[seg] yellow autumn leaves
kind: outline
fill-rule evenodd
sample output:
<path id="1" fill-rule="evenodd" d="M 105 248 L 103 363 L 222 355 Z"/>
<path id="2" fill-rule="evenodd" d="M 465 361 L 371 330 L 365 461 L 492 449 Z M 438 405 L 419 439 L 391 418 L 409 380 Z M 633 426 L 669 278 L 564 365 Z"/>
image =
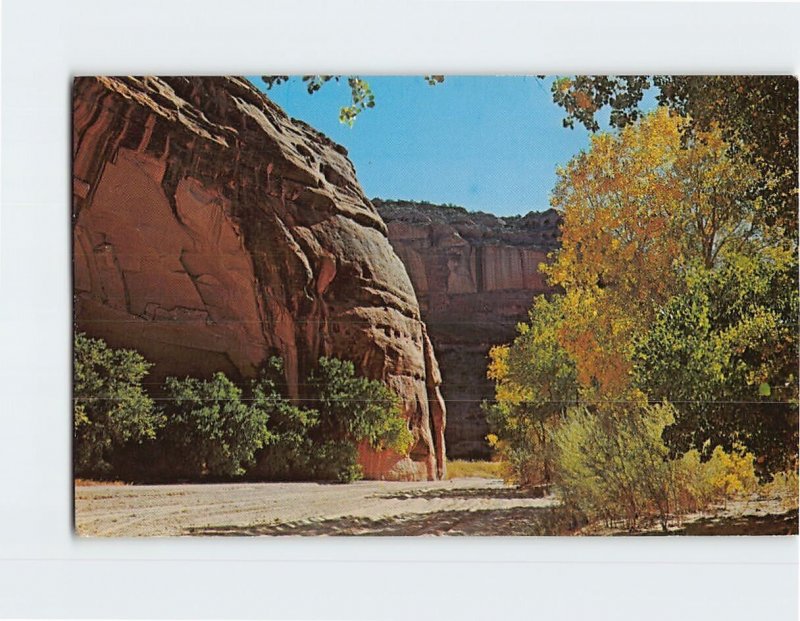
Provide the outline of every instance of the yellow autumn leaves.
<path id="1" fill-rule="evenodd" d="M 796 248 L 791 236 L 764 223 L 760 193 L 752 191 L 762 182 L 743 145 L 725 143 L 718 128 L 688 132 L 689 120 L 661 108 L 614 134 L 593 135 L 590 147 L 560 169 L 551 202 L 563 219 L 560 247 L 541 268 L 557 295 L 535 298 L 527 323 L 521 324 L 513 343 L 491 348 L 488 378 L 495 380 L 495 403 L 486 406 L 494 447 L 508 463 L 515 481 L 529 485 L 556 483 L 565 501 L 575 503 L 585 515 L 610 520 L 621 518 L 630 526 L 656 516 L 665 529 L 672 516 L 755 488 L 754 452 L 736 438 L 749 438 L 778 465 L 788 445 L 781 444 L 792 430 L 759 418 L 772 404 L 742 414 L 723 403 L 703 406 L 704 401 L 747 393 L 752 383 L 783 381 L 795 342 L 787 341 L 780 357 L 770 362 L 772 340 L 757 330 L 761 317 L 783 321 L 796 301 L 784 286 L 786 267 Z M 729 284 L 729 296 L 741 313 L 714 305 Z M 780 301 L 759 288 L 780 285 Z M 674 425 L 680 435 L 671 446 L 664 439 Z M 741 270 L 754 270 L 754 282 L 740 279 Z M 690 446 L 704 446 L 704 462 Z M 681 370 L 683 385 L 675 385 L 675 369 Z M 694 364 L 694 358 L 708 360 L 706 366 Z M 689 335 L 697 344 L 686 350 Z M 716 425 L 711 418 L 724 413 Z"/>
<path id="2" fill-rule="evenodd" d="M 756 170 L 741 158 L 732 159 L 718 131 L 714 130 L 693 137 L 691 144 L 686 145 L 683 131 L 688 121 L 661 108 L 617 134 L 598 134 L 592 138 L 590 151 L 582 153 L 559 171 L 559 180 L 552 197 L 552 205 L 563 214 L 562 243 L 551 264 L 542 267 L 551 285 L 565 290 L 563 307 L 567 329 L 561 335 L 563 345 L 576 361 L 579 380 L 583 387 L 595 386 L 598 396 L 621 396 L 627 391 L 631 336 L 646 327 L 658 307 L 675 292 L 681 265 L 697 259 L 710 268 L 728 246 L 738 246 L 752 236 L 752 206 L 745 198 L 756 177 Z"/>

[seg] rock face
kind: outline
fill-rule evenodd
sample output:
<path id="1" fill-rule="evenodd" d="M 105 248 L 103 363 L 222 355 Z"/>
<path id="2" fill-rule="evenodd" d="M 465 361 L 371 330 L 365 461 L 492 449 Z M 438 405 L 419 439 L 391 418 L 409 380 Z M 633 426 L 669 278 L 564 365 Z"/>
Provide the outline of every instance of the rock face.
<path id="1" fill-rule="evenodd" d="M 485 437 L 489 430 L 479 403 L 494 396 L 492 383 L 486 379 L 488 351 L 492 345 L 509 342 L 514 337 L 516 323 L 525 320 L 534 295 L 551 292 L 538 268 L 559 242 L 559 215 L 553 210 L 529 213 L 525 216 L 500 218 L 487 213 L 471 213 L 460 207 L 372 199 L 387 224 L 392 245 L 406 266 L 419 299 L 421 311 L 437 353 L 443 378 L 442 391 L 449 411 L 446 438 L 448 458 L 485 458 L 491 454 Z"/>
<path id="2" fill-rule="evenodd" d="M 291 119 L 243 78 L 76 78 L 73 89 L 73 154 L 74 314 L 76 329 L 106 340 L 111 346 L 135 348 L 155 364 L 149 380 L 160 383 L 166 375 L 208 376 L 219 369 L 235 379 L 253 376 L 267 355 L 282 355 L 292 396 L 303 399 L 304 387 L 300 382 L 322 354 L 352 360 L 363 375 L 384 380 L 400 395 L 415 442 L 409 457 L 362 447 L 359 454 L 367 478 L 408 479 L 442 478 L 445 468 L 444 446 L 445 406 L 439 391 L 439 370 L 408 274 L 387 240 L 387 228 L 361 190 L 345 150 L 305 124 Z"/>

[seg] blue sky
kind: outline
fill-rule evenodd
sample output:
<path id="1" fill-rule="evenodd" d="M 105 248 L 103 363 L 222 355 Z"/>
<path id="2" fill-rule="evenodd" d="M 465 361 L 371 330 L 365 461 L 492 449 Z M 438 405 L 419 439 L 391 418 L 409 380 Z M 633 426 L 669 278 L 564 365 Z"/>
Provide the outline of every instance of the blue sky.
<path id="1" fill-rule="evenodd" d="M 562 126 L 563 111 L 552 102 L 549 79 L 540 81 L 533 77 L 470 77 L 448 76 L 442 84 L 431 87 L 420 77 L 367 77 L 375 95 L 376 106 L 361 113 L 352 128 L 338 122 L 338 109 L 350 101 L 347 83 L 329 83 L 314 95 L 308 95 L 299 77 L 266 91 L 260 78 L 252 77 L 252 81 L 291 116 L 302 119 L 347 148 L 360 182 L 368 197 L 423 200 L 439 203 L 452 203 L 501 215 L 523 214 L 548 208 L 550 192 L 556 181 L 555 169 L 588 145 L 588 132 L 581 126 L 571 130 Z"/>

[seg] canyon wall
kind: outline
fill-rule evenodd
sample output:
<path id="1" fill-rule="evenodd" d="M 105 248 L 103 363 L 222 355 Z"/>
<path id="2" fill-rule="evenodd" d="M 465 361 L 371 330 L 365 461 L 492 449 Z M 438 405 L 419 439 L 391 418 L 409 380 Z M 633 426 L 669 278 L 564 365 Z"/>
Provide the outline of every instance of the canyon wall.
<path id="1" fill-rule="evenodd" d="M 155 363 L 149 379 L 156 387 L 167 375 L 204 377 L 219 370 L 238 380 L 253 376 L 268 355 L 283 356 L 292 398 L 303 399 L 302 381 L 322 354 L 352 360 L 362 375 L 385 381 L 401 396 L 404 414 L 415 439 L 409 457 L 362 447 L 359 454 L 367 478 L 432 479 L 445 476 L 445 408 L 439 389 L 439 370 L 408 274 L 387 240 L 387 228 L 361 190 L 345 149 L 301 122 L 292 120 L 243 78 L 76 78 L 73 88 L 73 159 L 74 320 L 76 329 L 106 340 L 111 346 L 133 348 Z"/>
<path id="2" fill-rule="evenodd" d="M 459 207 L 415 202 L 372 199 L 387 224 L 392 245 L 406 266 L 418 298 L 422 314 L 435 348 L 443 379 L 442 390 L 448 409 L 446 439 L 448 458 L 487 458 L 491 453 L 485 437 L 489 430 L 480 403 L 494 397 L 493 385 L 486 377 L 489 347 L 514 339 L 516 322 L 525 321 L 534 295 L 551 292 L 538 267 L 558 244 L 559 215 L 552 209 L 515 217 L 498 217 L 490 214 L 469 212 Z"/>

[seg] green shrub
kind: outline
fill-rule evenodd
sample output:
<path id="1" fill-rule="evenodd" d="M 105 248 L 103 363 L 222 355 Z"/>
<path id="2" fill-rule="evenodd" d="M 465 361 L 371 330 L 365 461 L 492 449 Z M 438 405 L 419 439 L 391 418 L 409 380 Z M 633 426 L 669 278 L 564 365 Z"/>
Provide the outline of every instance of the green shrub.
<path id="1" fill-rule="evenodd" d="M 76 333 L 74 338 L 73 431 L 74 468 L 76 476 L 106 476 L 111 473 L 115 457 L 126 445 L 154 438 L 163 419 L 155 408 L 153 400 L 143 390 L 141 383 L 151 366 L 136 350 L 112 349 L 102 340 L 89 338 L 84 333 Z"/>
<path id="2" fill-rule="evenodd" d="M 581 409 L 572 411 L 557 435 L 559 488 L 566 503 L 590 519 L 621 520 L 630 528 L 655 520 L 666 530 L 669 520 L 674 516 L 704 509 L 715 503 L 742 497 L 755 491 L 757 486 L 753 455 L 740 446 L 727 453 L 721 446 L 715 447 L 707 461 L 702 461 L 700 451 L 693 449 L 674 459 L 669 459 L 669 450 L 662 438 L 663 430 L 674 421 L 674 409 L 670 403 L 660 405 L 615 407 L 600 414 Z"/>
<path id="3" fill-rule="evenodd" d="M 313 404 L 314 408 L 300 407 L 289 400 L 283 380 L 283 362 L 278 358 L 270 358 L 260 378 L 250 386 L 254 400 L 269 416 L 270 438 L 258 459 L 257 475 L 271 479 L 309 479 L 347 482 L 359 479 L 364 475 L 358 461 L 358 445 L 364 441 L 377 450 L 392 449 L 403 454 L 410 448 L 412 437 L 400 412 L 398 397 L 381 382 L 357 377 L 352 362 L 322 357 L 309 379 L 307 395 L 304 401 Z"/>
<path id="4" fill-rule="evenodd" d="M 357 445 L 365 441 L 376 450 L 391 449 L 399 453 L 406 453 L 412 444 L 413 438 L 401 414 L 398 396 L 381 382 L 356 376 L 353 363 L 333 358 L 321 357 L 317 368 L 310 377 L 311 399 L 320 415 L 319 425 L 314 428 L 311 434 L 316 446 L 316 473 L 319 478 L 347 481 L 362 478 L 361 470 L 357 463 Z"/>
<path id="5" fill-rule="evenodd" d="M 226 477 L 244 474 L 246 466 L 251 465 L 256 451 L 269 442 L 271 435 L 267 427 L 268 412 L 261 401 L 254 400 L 248 404 L 242 401 L 242 391 L 222 373 L 218 372 L 208 381 L 191 378 L 180 379 L 166 378 L 165 389 L 168 400 L 165 409 L 167 417 L 163 434 L 164 446 L 172 463 L 174 472 L 193 477 L 205 475 Z"/>
<path id="6" fill-rule="evenodd" d="M 258 464 L 253 473 L 258 477 L 275 480 L 287 480 L 309 478 L 315 478 L 315 444 L 309 433 L 319 424 L 320 417 L 318 411 L 298 406 L 289 400 L 283 374 L 283 360 L 277 357 L 272 357 L 267 362 L 258 379 L 253 381 L 250 387 L 252 398 L 268 415 L 270 436 L 265 446 L 258 456 Z"/>
<path id="7" fill-rule="evenodd" d="M 363 476 L 363 469 L 357 461 L 358 453 L 356 445 L 352 441 L 342 440 L 325 440 L 315 443 L 315 454 L 314 477 L 319 480 L 334 481 L 345 483 L 360 480 Z"/>
<path id="8" fill-rule="evenodd" d="M 634 528 L 641 522 L 657 518 L 665 530 L 669 515 L 672 472 L 668 457 L 668 450 L 661 438 L 664 427 L 674 420 L 673 410 L 669 404 L 651 406 L 628 404 L 609 408 L 602 413 L 592 412 L 585 408 L 575 408 L 568 413 L 566 420 L 556 434 L 558 453 L 556 462 L 557 482 L 564 501 L 586 515 L 590 519 L 623 520 L 627 527 Z"/>

